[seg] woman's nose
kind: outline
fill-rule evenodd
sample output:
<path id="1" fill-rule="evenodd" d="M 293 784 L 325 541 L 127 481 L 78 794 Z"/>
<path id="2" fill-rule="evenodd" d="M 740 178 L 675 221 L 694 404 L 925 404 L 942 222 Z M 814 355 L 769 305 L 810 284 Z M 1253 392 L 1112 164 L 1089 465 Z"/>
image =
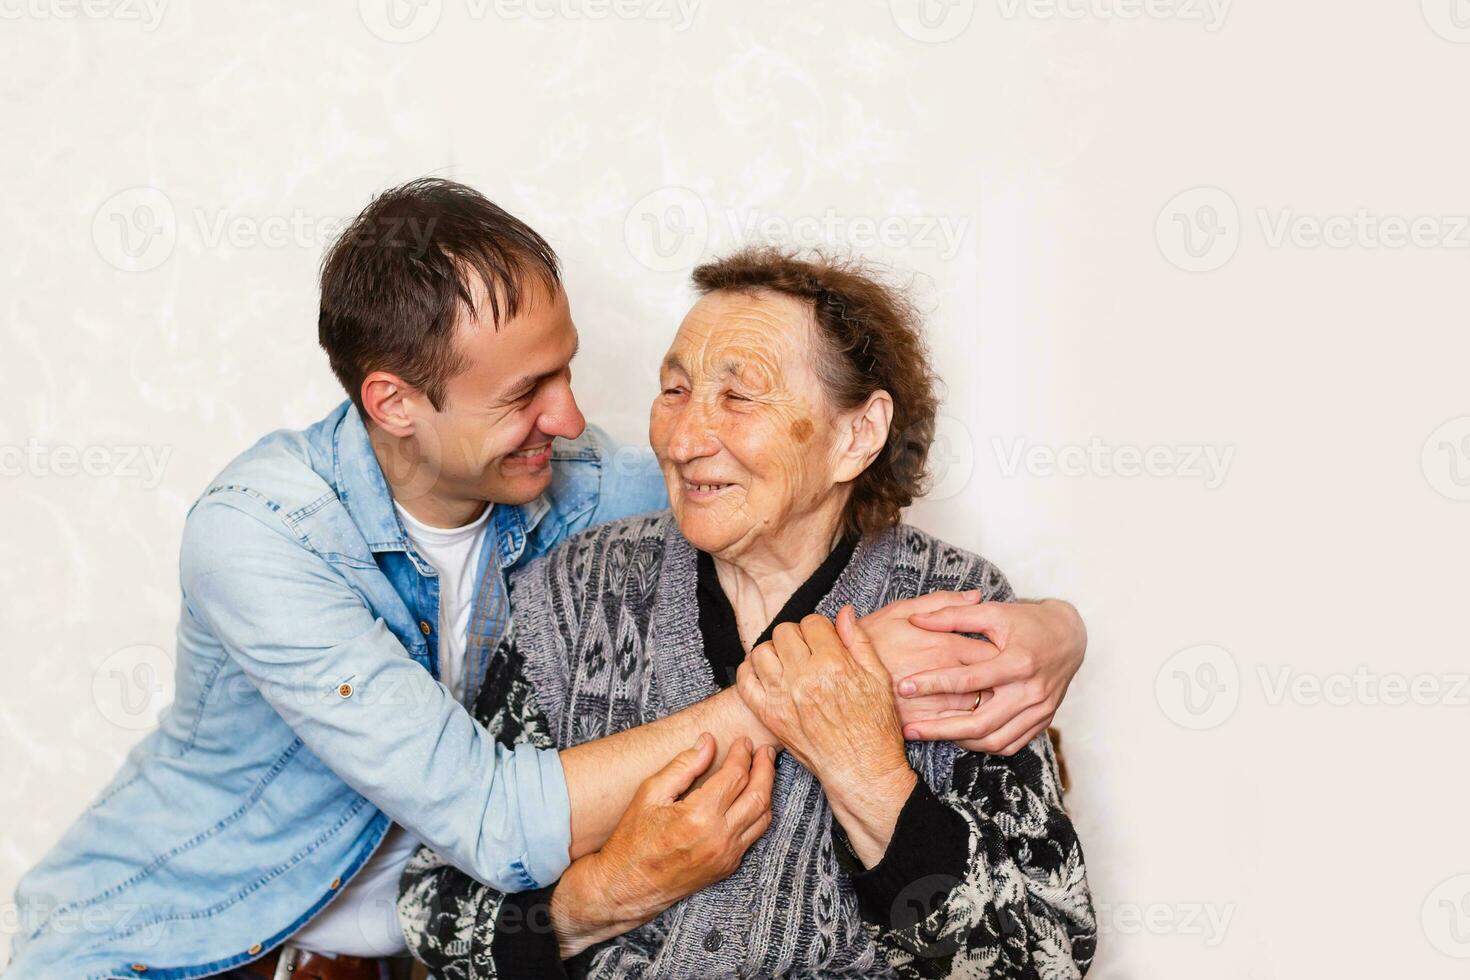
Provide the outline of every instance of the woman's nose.
<path id="1" fill-rule="evenodd" d="M 714 427 L 707 411 L 697 404 L 689 404 L 679 415 L 671 433 L 667 451 L 670 458 L 678 463 L 686 463 L 695 459 L 716 454 L 718 445 L 714 435 Z"/>

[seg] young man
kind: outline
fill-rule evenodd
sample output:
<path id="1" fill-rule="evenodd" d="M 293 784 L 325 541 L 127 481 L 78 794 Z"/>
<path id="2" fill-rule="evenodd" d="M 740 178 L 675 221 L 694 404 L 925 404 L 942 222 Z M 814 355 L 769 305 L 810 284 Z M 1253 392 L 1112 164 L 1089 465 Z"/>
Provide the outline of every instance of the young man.
<path id="1" fill-rule="evenodd" d="M 399 871 L 421 841 L 474 877 L 505 891 L 530 889 L 555 881 L 571 859 L 599 848 L 645 781 L 698 739 L 701 747 L 678 764 L 706 770 L 724 750 L 730 779 L 757 785 L 764 732 L 733 689 L 663 721 L 561 753 L 500 747 L 465 711 L 484 680 L 485 658 L 507 627 L 505 575 L 590 524 L 667 506 L 659 470 L 585 425 L 569 386 L 577 340 L 554 252 L 535 232 L 464 185 L 426 178 L 382 194 L 347 230 L 323 263 L 319 338 L 350 399 L 306 431 L 272 433 L 225 468 L 192 508 L 183 533 L 175 704 L 98 799 L 22 883 L 10 978 L 268 976 L 345 980 L 382 976 L 404 947 L 393 913 Z M 1082 657 L 1086 634 L 1070 605 L 1054 602 L 997 607 L 950 594 L 883 609 L 867 624 L 895 678 L 919 672 L 919 698 L 901 698 L 912 735 L 969 740 L 986 751 L 1013 751 L 1048 723 Z M 957 706 L 978 706 L 982 689 L 996 692 L 977 712 L 943 718 Z M 922 630 L 909 617 L 929 611 L 941 617 Z M 712 831 L 694 826 L 667 829 L 687 837 Z M 986 631 L 996 646 L 957 634 Z"/>

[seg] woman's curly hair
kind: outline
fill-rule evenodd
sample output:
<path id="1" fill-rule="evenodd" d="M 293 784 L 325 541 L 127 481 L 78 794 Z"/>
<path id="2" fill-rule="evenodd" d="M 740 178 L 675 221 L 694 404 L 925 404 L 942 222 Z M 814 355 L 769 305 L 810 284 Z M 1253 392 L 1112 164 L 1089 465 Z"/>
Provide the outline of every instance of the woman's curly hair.
<path id="1" fill-rule="evenodd" d="M 871 464 L 854 482 L 844 518 L 845 532 L 872 533 L 897 525 L 903 509 L 926 491 L 928 453 L 934 438 L 938 406 L 937 385 L 921 333 L 918 313 L 902 291 L 881 281 L 861 260 L 800 253 L 771 246 L 755 246 L 698 266 L 691 276 L 701 295 L 721 291 L 757 292 L 767 290 L 801 299 L 813 307 L 818 353 L 816 369 L 830 403 L 841 412 L 857 408 L 878 390 L 888 391 L 894 405 L 887 442 Z"/>

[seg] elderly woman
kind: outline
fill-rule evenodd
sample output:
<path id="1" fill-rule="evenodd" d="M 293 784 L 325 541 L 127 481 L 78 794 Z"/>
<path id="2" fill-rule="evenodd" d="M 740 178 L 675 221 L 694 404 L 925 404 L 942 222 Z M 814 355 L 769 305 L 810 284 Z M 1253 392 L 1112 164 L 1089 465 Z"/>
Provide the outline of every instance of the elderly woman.
<path id="1" fill-rule="evenodd" d="M 1004 576 L 985 560 L 900 523 L 900 512 L 920 491 L 938 403 L 914 313 L 899 297 L 853 265 L 752 249 L 695 270 L 702 297 L 685 318 L 664 362 L 649 431 L 667 482 L 672 510 L 594 528 L 546 556 L 511 583 L 517 633 L 499 652 L 482 699 L 482 720 L 502 738 L 565 748 L 666 716 L 733 684 L 785 752 L 776 759 L 743 743 L 730 750 L 740 761 L 686 794 L 698 766 L 683 760 L 645 784 L 642 802 L 750 798 L 747 788 L 773 779 L 768 817 L 744 812 L 736 853 L 659 855 L 648 820 L 617 828 L 601 851 L 578 860 L 554 888 L 510 897 L 491 891 L 422 850 L 404 878 L 400 913 L 410 947 L 441 977 L 558 976 L 624 977 L 947 976 L 1052 978 L 1082 976 L 1094 955 L 1095 927 L 1080 846 L 1061 802 L 1055 755 L 1044 732 L 1012 758 L 968 752 L 948 742 L 905 742 L 887 673 L 855 619 L 890 602 L 939 590 L 979 590 L 987 600 L 1013 598 Z"/>

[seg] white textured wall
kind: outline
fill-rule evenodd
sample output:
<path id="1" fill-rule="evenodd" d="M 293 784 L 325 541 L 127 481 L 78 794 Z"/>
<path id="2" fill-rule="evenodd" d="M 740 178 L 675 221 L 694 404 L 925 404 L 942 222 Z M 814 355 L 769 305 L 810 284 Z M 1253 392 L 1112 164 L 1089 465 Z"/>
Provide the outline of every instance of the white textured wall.
<path id="1" fill-rule="evenodd" d="M 4 636 L 0 715 L 0 892 L 5 895 L 111 774 L 166 694 L 148 690 L 172 655 L 178 537 L 188 503 L 224 462 L 270 428 L 310 423 L 341 397 L 315 344 L 315 269 L 329 228 L 386 185 L 430 172 L 467 180 L 542 230 L 563 255 L 584 349 L 576 383 L 588 415 L 628 438 L 642 438 L 655 362 L 687 301 L 682 281 L 693 261 L 751 234 L 802 234 L 854 245 L 915 277 L 950 393 L 940 499 L 918 508 L 917 521 L 998 561 L 1024 593 L 1070 596 L 1088 615 L 1092 652 L 1062 717 L 1076 786 L 1071 798 L 1102 912 L 1101 978 L 1459 977 L 1470 954 L 1470 867 L 1462 750 L 1470 712 L 1464 631 L 1470 515 L 1466 182 L 1470 17 L 1463 0 L 1357 4 L 1310 0 L 937 0 L 765 2 L 717 0 L 405 0 L 310 5 L 124 0 L 1 0 L 0 361 L 5 392 L 0 420 L 0 615 Z M 1153 473 L 1117 476 L 1136 448 Z"/>

